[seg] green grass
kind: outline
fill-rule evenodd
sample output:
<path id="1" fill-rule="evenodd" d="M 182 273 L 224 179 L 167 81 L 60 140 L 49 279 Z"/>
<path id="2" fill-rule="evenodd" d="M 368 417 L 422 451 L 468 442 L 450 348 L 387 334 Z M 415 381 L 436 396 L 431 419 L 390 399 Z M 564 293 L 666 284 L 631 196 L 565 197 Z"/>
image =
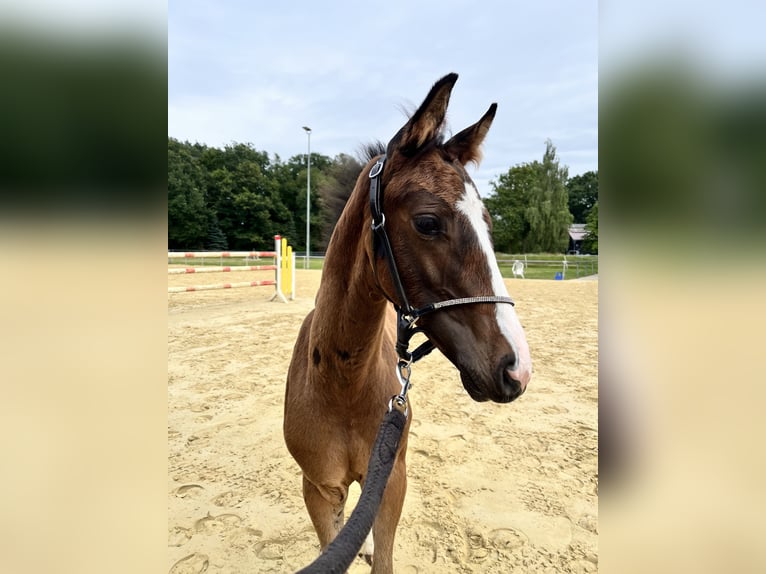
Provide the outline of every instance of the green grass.
<path id="1" fill-rule="evenodd" d="M 320 270 L 323 268 L 324 258 L 315 258 L 312 256 L 309 261 L 309 269 L 314 270 Z M 296 269 L 305 269 L 305 257 L 296 256 Z"/>
<path id="2" fill-rule="evenodd" d="M 563 272 L 563 262 L 564 256 L 560 254 L 526 254 L 526 261 L 527 265 L 523 275 L 528 279 L 555 279 L 556 273 Z M 589 255 L 567 255 L 566 260 L 568 264 L 564 277 L 567 280 L 590 275 L 598 274 L 598 257 Z M 496 256 L 501 273 L 505 278 L 513 278 L 512 267 L 514 260 L 525 261 L 525 254 L 509 254 L 497 253 Z"/>
<path id="3" fill-rule="evenodd" d="M 556 273 L 562 271 L 563 254 L 526 254 L 527 266 L 525 270 L 525 279 L 555 279 Z M 273 263 L 272 258 L 264 258 L 257 260 L 246 260 L 242 258 L 187 258 L 180 257 L 172 259 L 172 263 L 193 267 L 202 266 L 223 266 L 268 265 Z M 598 256 L 583 255 L 577 256 L 567 255 L 568 267 L 564 278 L 567 280 L 598 273 Z M 511 279 L 513 275 L 511 268 L 514 260 L 524 261 L 526 257 L 522 254 L 507 254 L 497 253 L 496 256 L 502 276 Z M 321 270 L 323 266 L 323 258 L 311 257 L 309 263 L 309 270 Z M 298 256 L 296 260 L 296 269 L 305 269 L 304 257 Z"/>

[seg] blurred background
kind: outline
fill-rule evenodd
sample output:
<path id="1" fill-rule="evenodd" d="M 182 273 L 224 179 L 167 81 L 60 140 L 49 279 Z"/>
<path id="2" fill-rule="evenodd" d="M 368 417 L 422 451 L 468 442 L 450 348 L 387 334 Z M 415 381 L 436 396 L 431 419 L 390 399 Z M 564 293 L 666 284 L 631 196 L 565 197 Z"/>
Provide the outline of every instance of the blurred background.
<path id="1" fill-rule="evenodd" d="M 600 572 L 762 572 L 766 567 L 766 555 L 759 541 L 764 504 L 764 454 L 759 445 L 764 429 L 760 409 L 764 403 L 760 345 L 764 313 L 766 214 L 766 50 L 758 23 L 764 19 L 764 6 L 755 2 L 604 2 L 600 4 L 600 84 L 599 95 L 601 222 L 599 411 L 600 415 Z"/>
<path id="2" fill-rule="evenodd" d="M 164 568 L 166 541 L 166 320 L 166 26 L 166 4 L 145 1 L 103 3 L 73 0 L 0 4 L 0 245 L 9 272 L 0 286 L 1 362 L 0 441 L 4 471 L 0 480 L 0 545 L 8 572 L 137 572 Z M 601 572 L 766 572 L 761 522 L 764 514 L 763 333 L 766 265 L 766 44 L 763 40 L 764 6 L 754 1 L 704 2 L 600 2 L 600 229 L 600 472 L 603 482 L 600 506 Z"/>
<path id="3" fill-rule="evenodd" d="M 0 448 L 3 470 L 0 476 L 0 551 L 6 572 L 150 572 L 164 568 L 167 543 L 166 496 L 166 309 L 164 257 L 166 238 L 166 4 L 146 1 L 33 1 L 0 3 L 0 248 L 4 271 L 0 286 Z"/>

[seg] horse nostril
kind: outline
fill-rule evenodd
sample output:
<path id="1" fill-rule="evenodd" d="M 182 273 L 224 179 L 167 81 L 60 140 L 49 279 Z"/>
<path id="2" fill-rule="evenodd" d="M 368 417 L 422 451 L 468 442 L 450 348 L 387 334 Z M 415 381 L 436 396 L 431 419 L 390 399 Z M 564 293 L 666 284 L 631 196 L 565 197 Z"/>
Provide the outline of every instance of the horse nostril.
<path id="1" fill-rule="evenodd" d="M 519 395 L 525 391 L 532 375 L 531 368 L 528 368 L 518 362 L 518 360 L 513 360 L 515 361 L 507 363 L 504 372 L 504 379 L 515 388 L 519 388 Z"/>
<path id="2" fill-rule="evenodd" d="M 504 395 L 509 401 L 514 399 L 524 393 L 526 386 L 527 385 L 513 376 L 517 374 L 508 367 L 503 370 L 503 381 L 502 390 Z"/>

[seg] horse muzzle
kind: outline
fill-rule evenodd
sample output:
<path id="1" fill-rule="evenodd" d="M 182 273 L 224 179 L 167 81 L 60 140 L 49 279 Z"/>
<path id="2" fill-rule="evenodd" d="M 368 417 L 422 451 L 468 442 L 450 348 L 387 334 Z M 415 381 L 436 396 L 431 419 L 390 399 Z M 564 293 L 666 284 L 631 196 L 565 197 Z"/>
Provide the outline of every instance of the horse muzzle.
<path id="1" fill-rule="evenodd" d="M 491 376 L 483 377 L 477 373 L 470 370 L 461 370 L 461 382 L 471 398 L 478 402 L 492 401 L 499 403 L 509 403 L 516 399 L 524 393 L 531 376 L 531 371 L 517 368 L 515 360 L 503 359 Z"/>

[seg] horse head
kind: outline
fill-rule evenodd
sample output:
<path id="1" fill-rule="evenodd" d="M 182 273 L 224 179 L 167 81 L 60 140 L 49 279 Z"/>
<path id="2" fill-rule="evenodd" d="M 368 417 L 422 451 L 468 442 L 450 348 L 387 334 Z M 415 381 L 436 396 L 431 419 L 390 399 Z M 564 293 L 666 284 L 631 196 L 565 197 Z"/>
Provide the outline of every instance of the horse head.
<path id="1" fill-rule="evenodd" d="M 479 121 L 446 140 L 443 134 L 446 111 L 457 74 L 449 74 L 437 82 L 421 105 L 387 145 L 384 166 L 378 158 L 381 169 L 379 184 L 384 191 L 381 208 L 385 216 L 385 228 L 390 241 L 390 252 L 370 246 L 368 254 L 376 274 L 378 284 L 385 295 L 399 307 L 423 308 L 438 302 L 473 299 L 466 304 L 456 304 L 425 314 L 417 319 L 417 325 L 437 348 L 457 367 L 465 390 L 476 401 L 510 402 L 523 393 L 531 377 L 532 367 L 527 341 L 495 259 L 491 236 L 491 222 L 477 189 L 465 169 L 468 162 L 478 164 L 481 157 L 480 148 L 494 118 L 497 106 L 493 103 Z M 383 261 L 388 258 L 395 261 L 393 269 Z M 482 297 L 492 298 L 493 302 L 475 301 Z M 371 162 L 367 169 L 376 169 Z"/>

